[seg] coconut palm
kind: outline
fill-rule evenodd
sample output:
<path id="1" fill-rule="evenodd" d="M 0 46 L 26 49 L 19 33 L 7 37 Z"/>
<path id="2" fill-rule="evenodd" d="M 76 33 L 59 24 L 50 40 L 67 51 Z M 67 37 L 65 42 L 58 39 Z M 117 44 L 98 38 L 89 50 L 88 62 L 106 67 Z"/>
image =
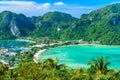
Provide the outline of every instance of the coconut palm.
<path id="1" fill-rule="evenodd" d="M 43 68 L 42 66 L 43 70 L 43 71 L 47 72 L 45 74 L 47 75 L 43 75 L 46 77 L 44 78 L 49 78 L 53 80 L 55 79 L 56 80 L 58 78 L 64 78 L 65 80 L 66 76 L 65 78 L 65 74 L 67 74 L 67 70 L 65 65 L 63 64 L 58 64 L 58 60 L 56 57 L 56 60 L 55 60 L 48 58 L 49 59 L 45 59 L 43 63 Z"/>
<path id="2" fill-rule="evenodd" d="M 67 67 L 63 64 L 58 64 L 58 59 L 56 57 L 56 60 L 54 60 L 50 58 L 46 59 L 45 59 L 43 63 L 43 67 L 45 68 L 52 69 L 63 69 Z"/>
<path id="3" fill-rule="evenodd" d="M 0 64 L 0 80 L 4 79 L 3 78 L 3 76 L 5 76 L 6 71 L 7 73 L 8 67 L 7 66 L 1 63 Z"/>
<path id="4" fill-rule="evenodd" d="M 91 67 L 90 66 L 90 71 L 91 69 L 93 73 L 94 72 L 100 75 L 101 74 L 105 74 L 109 71 L 108 66 L 110 63 L 108 62 L 108 58 L 107 56 L 104 60 L 103 57 L 99 57 L 96 59 L 94 59 L 88 63 Z"/>
<path id="5" fill-rule="evenodd" d="M 107 73 L 106 77 L 108 75 L 109 76 L 108 80 L 120 80 L 120 71 L 119 70 L 115 70 L 113 69 L 108 73 Z"/>
<path id="6" fill-rule="evenodd" d="M 81 69 L 76 69 L 72 71 L 70 76 L 70 80 L 91 80 L 91 79 L 88 73 L 87 74 L 87 70 L 83 68 L 79 68 Z"/>

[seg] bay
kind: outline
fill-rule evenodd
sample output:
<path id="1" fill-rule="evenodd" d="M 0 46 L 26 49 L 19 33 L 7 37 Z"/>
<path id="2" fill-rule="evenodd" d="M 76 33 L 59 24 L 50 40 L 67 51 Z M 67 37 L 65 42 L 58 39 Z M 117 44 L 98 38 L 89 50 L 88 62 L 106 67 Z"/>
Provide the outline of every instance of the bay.
<path id="1" fill-rule="evenodd" d="M 120 68 L 120 46 L 113 46 L 97 45 L 76 45 L 72 46 L 65 46 L 53 48 L 49 49 L 45 51 L 39 56 L 40 60 L 41 60 L 45 59 L 50 58 L 54 59 L 57 58 L 59 59 L 59 63 L 63 63 L 72 68 L 86 67 L 87 68 L 90 66 L 86 64 L 94 58 L 101 57 L 109 57 L 108 61 L 112 64 L 108 67 L 113 68 Z"/>

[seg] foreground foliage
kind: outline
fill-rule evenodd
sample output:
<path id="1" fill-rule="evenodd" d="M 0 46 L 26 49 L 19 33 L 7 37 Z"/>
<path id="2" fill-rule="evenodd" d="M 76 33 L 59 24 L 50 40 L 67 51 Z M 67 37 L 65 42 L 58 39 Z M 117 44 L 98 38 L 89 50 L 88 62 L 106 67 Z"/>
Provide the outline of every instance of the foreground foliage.
<path id="1" fill-rule="evenodd" d="M 0 80 L 120 80 L 120 72 L 118 70 L 110 69 L 108 68 L 109 62 L 108 63 L 107 59 L 108 58 L 104 59 L 101 57 L 97 58 L 99 59 L 95 59 L 89 62 L 90 68 L 87 69 L 85 68 L 72 69 L 68 67 L 63 64 L 58 64 L 58 59 L 55 60 L 51 59 L 46 59 L 42 62 L 39 64 L 37 64 L 30 60 L 29 61 L 24 59 L 20 64 L 18 68 L 12 69 L 7 69 L 9 68 L 2 64 L 0 64 Z"/>

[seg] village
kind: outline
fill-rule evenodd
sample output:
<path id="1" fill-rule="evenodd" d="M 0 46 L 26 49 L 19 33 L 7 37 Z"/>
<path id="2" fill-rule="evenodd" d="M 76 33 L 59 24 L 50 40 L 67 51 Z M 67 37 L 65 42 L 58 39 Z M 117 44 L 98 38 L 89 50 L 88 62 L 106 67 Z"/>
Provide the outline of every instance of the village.
<path id="1" fill-rule="evenodd" d="M 71 40 L 63 41 L 57 40 L 51 41 L 43 39 L 42 41 L 36 41 L 38 40 L 34 41 L 30 41 L 28 38 L 27 41 L 22 40 L 18 41 L 20 40 L 15 41 L 9 40 L 11 41 L 0 41 L 0 62 L 1 62 L 9 67 L 14 67 L 18 66 L 19 62 L 19 58 L 22 58 L 23 56 L 24 55 L 20 53 L 24 53 L 30 51 L 32 49 L 37 48 L 41 50 L 46 49 L 52 48 L 54 47 L 68 45 L 82 44 L 89 44 L 87 43 L 89 42 L 86 42 L 81 39 L 82 40 Z M 32 57 L 35 59 L 32 59 L 36 62 L 38 62 L 34 60 L 38 60 L 38 57 L 40 53 L 39 52 L 38 50 L 37 54 L 34 53 L 35 56 Z M 89 43 L 93 44 L 97 44 L 99 42 L 95 41 L 92 41 L 88 43 Z M 27 43 L 24 42 L 33 42 L 33 43 L 26 46 Z"/>

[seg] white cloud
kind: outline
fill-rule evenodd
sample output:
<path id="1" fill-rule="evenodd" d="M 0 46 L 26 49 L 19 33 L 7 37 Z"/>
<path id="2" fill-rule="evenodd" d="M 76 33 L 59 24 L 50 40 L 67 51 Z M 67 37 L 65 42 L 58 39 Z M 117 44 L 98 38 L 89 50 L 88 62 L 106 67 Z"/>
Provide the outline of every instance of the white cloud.
<path id="1" fill-rule="evenodd" d="M 49 3 L 45 3 L 43 4 L 38 6 L 38 7 L 36 8 L 45 10 L 49 8 L 50 8 L 51 4 Z"/>
<path id="2" fill-rule="evenodd" d="M 22 13 L 28 16 L 38 16 L 39 14 L 39 16 L 44 14 L 44 13 L 48 12 L 51 5 L 50 3 L 37 3 L 33 1 L 0 1 L 0 12 L 5 11 L 3 10 L 7 10 L 18 13 Z"/>
<path id="3" fill-rule="evenodd" d="M 58 2 L 52 3 L 52 4 L 48 2 L 44 3 L 39 3 L 32 1 L 0 1 L 0 12 L 7 10 L 17 13 L 21 13 L 26 15 L 27 16 L 40 16 L 46 13 L 46 12 L 55 11 L 65 12 L 70 14 L 75 17 L 80 17 L 81 14 L 91 12 L 89 11 L 94 10 L 98 8 L 99 7 L 94 7 L 84 6 L 76 5 L 66 4 L 62 2 Z M 60 6 L 61 5 L 63 6 Z"/>
<path id="4" fill-rule="evenodd" d="M 58 6 L 65 5 L 63 2 L 55 2 L 56 3 L 52 4 Z"/>
<path id="5" fill-rule="evenodd" d="M 27 6 L 34 5 L 36 3 L 31 1 L 30 2 L 20 1 L 0 1 L 0 4 L 5 5 L 18 6 L 23 6 L 21 5 Z"/>
<path id="6" fill-rule="evenodd" d="M 44 3 L 43 6 L 46 6 L 44 7 L 49 6 L 52 4 L 48 3 Z"/>

